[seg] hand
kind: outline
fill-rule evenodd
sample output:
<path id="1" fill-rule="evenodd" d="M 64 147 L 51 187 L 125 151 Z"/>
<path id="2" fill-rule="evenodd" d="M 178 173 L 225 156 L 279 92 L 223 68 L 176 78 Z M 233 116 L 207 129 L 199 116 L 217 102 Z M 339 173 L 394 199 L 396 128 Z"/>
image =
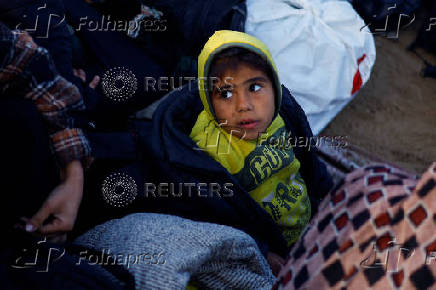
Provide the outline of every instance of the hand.
<path id="1" fill-rule="evenodd" d="M 274 275 L 275 276 L 277 277 L 281 269 L 284 265 L 285 264 L 285 260 L 280 256 L 277 254 L 273 252 L 268 252 L 267 256 L 267 260 L 269 264 Z"/>
<path id="2" fill-rule="evenodd" d="M 25 219 L 27 220 L 25 228 L 26 231 L 54 237 L 59 241 L 65 240 L 61 237 L 67 232 L 72 230 L 76 219 L 78 210 L 82 199 L 83 191 L 83 169 L 80 161 L 75 160 L 69 163 L 65 168 L 62 173 L 63 182 L 54 189 L 50 194 L 36 214 L 30 219 Z"/>
<path id="3" fill-rule="evenodd" d="M 86 74 L 84 70 L 80 69 L 73 69 L 73 74 L 77 77 L 81 79 L 85 84 L 86 81 Z M 93 89 L 95 89 L 98 85 L 100 81 L 100 77 L 97 75 L 96 75 L 89 84 L 89 87 Z"/>

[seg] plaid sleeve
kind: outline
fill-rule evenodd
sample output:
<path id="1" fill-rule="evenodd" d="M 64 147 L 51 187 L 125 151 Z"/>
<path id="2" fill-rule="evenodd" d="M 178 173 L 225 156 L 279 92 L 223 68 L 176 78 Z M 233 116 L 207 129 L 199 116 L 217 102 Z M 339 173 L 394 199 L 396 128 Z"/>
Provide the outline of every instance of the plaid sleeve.
<path id="1" fill-rule="evenodd" d="M 22 95 L 27 99 L 31 99 L 35 104 L 38 110 L 46 121 L 54 152 L 58 161 L 62 167 L 73 160 L 82 160 L 85 166 L 89 163 L 91 150 L 88 142 L 82 130 L 74 127 L 74 120 L 68 112 L 84 110 L 85 105 L 78 89 L 58 74 L 47 50 L 37 46 L 26 32 L 11 31 L 0 23 L 0 91 L 2 95 Z"/>

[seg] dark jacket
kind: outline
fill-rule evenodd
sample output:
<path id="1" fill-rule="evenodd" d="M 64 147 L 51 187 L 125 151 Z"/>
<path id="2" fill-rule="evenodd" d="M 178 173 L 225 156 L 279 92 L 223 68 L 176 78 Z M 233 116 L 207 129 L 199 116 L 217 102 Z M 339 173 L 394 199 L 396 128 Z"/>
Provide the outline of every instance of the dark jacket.
<path id="1" fill-rule="evenodd" d="M 68 29 L 67 23 L 65 19 L 65 10 L 61 1 L 57 0 L 19 0 L 15 1 L 1 1 L 0 6 L 0 19 L 11 29 L 27 30 L 37 44 L 47 49 L 52 57 L 59 74 L 80 88 L 81 81 L 73 75 L 72 68 L 72 34 Z"/>
<path id="2" fill-rule="evenodd" d="M 232 184 L 231 188 L 233 192 L 233 196 L 219 196 L 215 194 L 206 186 L 202 186 L 202 197 L 195 193 L 189 196 L 187 187 L 180 187 L 184 194 L 180 197 L 165 197 L 138 195 L 139 202 L 146 210 L 174 214 L 195 220 L 199 220 L 228 225 L 241 229 L 252 236 L 257 242 L 264 254 L 271 250 L 285 257 L 289 250 L 280 231 L 268 213 L 250 197 L 247 191 L 239 185 L 235 178 L 223 167 L 206 153 L 199 150 L 194 150 L 197 146 L 189 136 L 199 113 L 204 109 L 199 97 L 197 83 L 193 83 L 184 86 L 180 91 L 173 91 L 162 103 L 155 112 L 153 116 L 153 124 L 150 130 L 140 130 L 139 138 L 144 149 L 142 166 L 146 177 L 145 182 L 151 182 L 156 185 L 160 183 L 175 183 L 175 191 L 179 194 L 179 183 L 207 183 L 217 183 L 223 188 L 226 183 Z M 315 147 L 295 147 L 294 152 L 301 164 L 300 172 L 306 183 L 313 204 L 325 195 L 332 185 L 331 180 L 324 165 L 318 160 Z M 304 112 L 287 89 L 283 87 L 283 97 L 280 113 L 288 129 L 294 136 L 311 137 L 312 133 Z M 138 185 L 139 192 L 143 192 L 144 188 L 143 182 Z"/>

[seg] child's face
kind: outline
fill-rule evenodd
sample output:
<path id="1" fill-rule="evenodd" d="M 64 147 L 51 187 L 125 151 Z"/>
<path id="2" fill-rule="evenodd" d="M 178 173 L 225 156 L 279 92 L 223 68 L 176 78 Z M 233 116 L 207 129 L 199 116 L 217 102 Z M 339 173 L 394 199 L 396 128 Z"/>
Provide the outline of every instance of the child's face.
<path id="1" fill-rule="evenodd" d="M 229 133 L 245 140 L 254 140 L 264 133 L 272 121 L 275 110 L 275 102 L 273 85 L 265 73 L 242 63 L 234 70 L 227 70 L 216 82 L 213 87 L 211 99 L 217 117 L 223 128 Z"/>

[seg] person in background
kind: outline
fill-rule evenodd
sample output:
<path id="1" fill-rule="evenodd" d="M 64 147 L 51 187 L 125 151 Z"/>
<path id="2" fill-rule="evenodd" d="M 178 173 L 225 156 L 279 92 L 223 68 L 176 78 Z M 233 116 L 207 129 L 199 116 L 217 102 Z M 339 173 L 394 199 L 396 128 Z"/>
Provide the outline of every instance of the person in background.
<path id="1" fill-rule="evenodd" d="M 65 240 L 65 234 L 73 228 L 83 192 L 84 169 L 91 163 L 91 149 L 82 129 L 75 126 L 74 118 L 70 116 L 70 112 L 85 110 L 83 100 L 76 86 L 75 86 L 59 75 L 47 50 L 38 46 L 25 31 L 12 31 L 0 22 L 0 100 L 3 111 L 1 117 L 2 135 L 2 151 L 5 157 L 3 161 L 5 186 L 8 190 L 8 194 L 4 196 L 2 204 L 2 225 L 8 230 L 15 224 L 26 231 L 41 234 L 61 241 Z M 12 209 L 12 216 L 7 209 Z"/>

